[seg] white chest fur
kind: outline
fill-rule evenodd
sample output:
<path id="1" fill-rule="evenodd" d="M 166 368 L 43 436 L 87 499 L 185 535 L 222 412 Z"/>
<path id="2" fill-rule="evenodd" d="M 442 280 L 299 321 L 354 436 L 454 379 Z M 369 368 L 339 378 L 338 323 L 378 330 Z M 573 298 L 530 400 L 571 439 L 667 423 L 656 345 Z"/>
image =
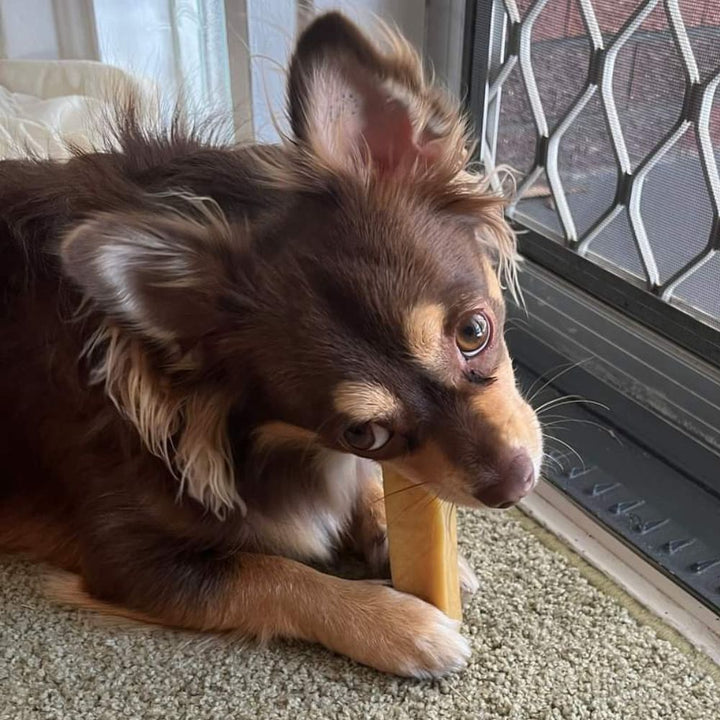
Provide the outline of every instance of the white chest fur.
<path id="1" fill-rule="evenodd" d="M 320 450 L 316 461 L 321 483 L 319 490 L 310 496 L 302 498 L 298 504 L 278 517 L 270 517 L 249 507 L 247 517 L 248 541 L 262 551 L 308 561 L 325 561 L 330 559 L 334 550 L 339 546 L 343 534 L 350 524 L 362 483 L 371 479 L 377 472 L 375 463 L 352 455 L 330 450 Z"/>

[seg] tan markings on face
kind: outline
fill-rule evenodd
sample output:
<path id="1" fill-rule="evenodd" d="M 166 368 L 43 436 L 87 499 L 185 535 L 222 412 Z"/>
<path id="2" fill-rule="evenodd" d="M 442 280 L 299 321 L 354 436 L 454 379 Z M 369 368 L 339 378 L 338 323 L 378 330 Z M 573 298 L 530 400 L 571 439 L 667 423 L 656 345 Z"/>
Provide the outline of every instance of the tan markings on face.
<path id="1" fill-rule="evenodd" d="M 524 400 L 517 388 L 511 361 L 506 349 L 504 349 L 502 361 L 494 374 L 496 381 L 471 399 L 473 410 L 482 418 L 484 423 L 491 423 L 498 434 L 500 442 L 506 443 L 510 447 L 525 448 L 529 453 L 538 471 L 542 455 L 542 436 L 539 422 L 532 407 Z"/>
<path id="2" fill-rule="evenodd" d="M 409 350 L 416 361 L 425 369 L 436 374 L 441 375 L 446 364 L 443 350 L 443 331 L 446 313 L 445 307 L 438 303 L 423 303 L 412 308 L 405 319 L 405 337 Z"/>
<path id="3" fill-rule="evenodd" d="M 388 419 L 398 414 L 402 408 L 399 399 L 385 387 L 376 383 L 353 381 L 342 381 L 335 389 L 333 395 L 334 406 L 337 411 L 351 418 L 354 422 L 361 423 L 372 421 L 378 419 Z"/>
<path id="4" fill-rule="evenodd" d="M 425 485 L 430 492 L 436 492 L 441 498 L 467 505 L 475 505 L 464 478 L 464 473 L 448 456 L 436 442 L 431 439 L 426 442 L 417 450 L 410 454 L 386 461 L 387 464 L 412 482 Z"/>
<path id="5" fill-rule="evenodd" d="M 504 304 L 503 294 L 497 274 L 490 263 L 486 258 L 483 258 L 483 269 L 485 278 L 487 285 L 487 293 L 489 298 L 501 304 Z"/>
<path id="6" fill-rule="evenodd" d="M 255 445 L 256 449 L 265 450 L 270 450 L 280 447 L 306 447 L 315 443 L 318 439 L 317 434 L 303 428 L 290 424 L 278 421 L 263 424 L 255 430 Z"/>

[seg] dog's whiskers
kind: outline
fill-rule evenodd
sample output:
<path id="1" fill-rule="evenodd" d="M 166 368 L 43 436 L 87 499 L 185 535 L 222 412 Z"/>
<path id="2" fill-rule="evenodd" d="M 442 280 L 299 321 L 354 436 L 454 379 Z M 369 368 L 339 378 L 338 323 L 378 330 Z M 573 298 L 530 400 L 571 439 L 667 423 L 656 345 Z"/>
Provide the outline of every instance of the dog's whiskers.
<path id="1" fill-rule="evenodd" d="M 381 497 L 376 500 L 376 502 L 384 501 L 389 498 L 416 488 L 417 487 L 427 486 L 430 482 L 423 482 L 419 483 L 413 483 L 413 484 L 388 493 L 384 493 Z"/>
<path id="2" fill-rule="evenodd" d="M 558 469 L 562 470 L 562 465 L 558 459 L 551 455 L 547 453 L 545 453 L 543 457 L 543 461 L 545 460 L 552 461 L 558 468 Z"/>
<path id="3" fill-rule="evenodd" d="M 527 402 L 532 403 L 535 398 L 549 385 L 561 377 L 568 372 L 578 367 L 592 358 L 588 357 L 573 363 L 566 367 L 560 366 L 561 369 L 554 375 L 547 380 L 533 393 L 533 389 L 538 382 L 542 381 L 545 376 L 550 372 L 557 370 L 557 367 L 550 369 L 538 377 L 531 385 L 527 392 L 530 395 Z"/>
<path id="4" fill-rule="evenodd" d="M 584 398 L 578 395 L 566 395 L 548 401 L 535 410 L 537 416 L 539 417 L 545 412 L 566 405 L 576 404 L 597 406 L 607 411 L 611 410 L 608 406 L 601 402 Z"/>
<path id="5" fill-rule="evenodd" d="M 547 423 L 543 423 L 544 428 L 560 427 L 567 430 L 568 428 L 563 428 L 561 424 L 572 423 L 581 424 L 595 427 L 606 433 L 620 444 L 622 443 L 616 432 L 610 427 L 597 422 L 586 419 L 572 418 L 560 416 L 545 416 L 549 419 L 556 418 L 553 422 Z"/>
<path id="6" fill-rule="evenodd" d="M 585 469 L 585 463 L 581 455 L 577 451 L 574 447 L 567 442 L 555 436 L 543 433 L 546 440 L 550 442 L 555 442 L 559 443 L 565 447 L 578 458 L 579 461 L 582 465 Z"/>

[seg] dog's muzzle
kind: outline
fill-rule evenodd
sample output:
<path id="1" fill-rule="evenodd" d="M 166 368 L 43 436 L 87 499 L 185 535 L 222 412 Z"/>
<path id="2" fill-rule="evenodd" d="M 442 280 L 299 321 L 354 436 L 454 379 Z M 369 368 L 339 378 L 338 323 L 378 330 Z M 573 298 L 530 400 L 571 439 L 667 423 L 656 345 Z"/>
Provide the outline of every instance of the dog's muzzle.
<path id="1" fill-rule="evenodd" d="M 517 503 L 531 491 L 535 483 L 535 467 L 529 454 L 523 450 L 516 450 L 498 463 L 498 480 L 495 484 L 483 486 L 475 493 L 475 497 L 486 506 L 496 508 L 507 508 Z"/>

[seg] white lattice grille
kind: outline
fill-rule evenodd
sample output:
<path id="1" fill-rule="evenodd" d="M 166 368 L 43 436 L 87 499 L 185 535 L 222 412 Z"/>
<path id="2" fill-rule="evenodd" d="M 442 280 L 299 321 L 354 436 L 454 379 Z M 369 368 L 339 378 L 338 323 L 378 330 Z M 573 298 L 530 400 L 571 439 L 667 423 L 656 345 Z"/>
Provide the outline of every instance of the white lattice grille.
<path id="1" fill-rule="evenodd" d="M 518 194 L 508 213 L 519 222 L 608 267 L 635 283 L 643 282 L 650 291 L 715 325 L 720 321 L 720 96 L 720 3 L 715 0 L 496 0 L 492 22 L 499 26 L 489 35 L 501 39 L 499 51 L 492 52 L 485 103 L 487 118 L 481 158 L 489 166 L 508 164 L 519 172 Z"/>

